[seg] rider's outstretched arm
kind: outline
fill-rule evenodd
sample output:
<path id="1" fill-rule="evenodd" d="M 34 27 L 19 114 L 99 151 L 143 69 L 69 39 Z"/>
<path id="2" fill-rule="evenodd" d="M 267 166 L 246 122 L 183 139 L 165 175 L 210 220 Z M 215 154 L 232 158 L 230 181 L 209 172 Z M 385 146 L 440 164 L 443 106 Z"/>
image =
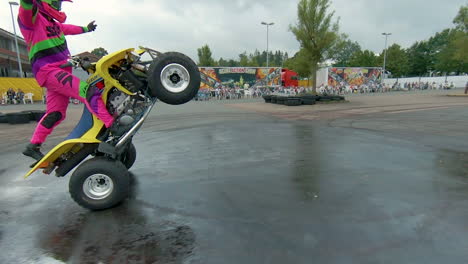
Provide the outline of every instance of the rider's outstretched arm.
<path id="1" fill-rule="evenodd" d="M 87 27 L 83 27 L 74 25 L 67 24 L 63 24 L 61 25 L 63 33 L 66 35 L 76 35 L 88 32 L 86 28 Z"/>
<path id="2" fill-rule="evenodd" d="M 62 30 L 63 31 L 65 35 L 75 35 L 90 32 L 95 30 L 97 26 L 93 23 L 95 22 L 93 21 L 88 24 L 88 25 L 84 27 L 67 24 L 61 24 Z"/>

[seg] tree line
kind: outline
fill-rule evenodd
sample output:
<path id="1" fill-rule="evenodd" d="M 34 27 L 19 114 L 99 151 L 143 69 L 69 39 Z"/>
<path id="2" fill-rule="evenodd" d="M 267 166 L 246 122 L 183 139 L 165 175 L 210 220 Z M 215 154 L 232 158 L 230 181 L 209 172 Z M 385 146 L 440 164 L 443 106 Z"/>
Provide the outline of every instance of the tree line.
<path id="1" fill-rule="evenodd" d="M 198 66 L 217 67 L 267 67 L 267 52 L 265 51 L 261 52 L 257 50 L 253 53 L 247 54 L 246 51 L 238 55 L 238 59 L 225 59 L 221 57 L 218 61 L 214 60 L 210 47 L 206 44 L 197 50 L 198 52 Z M 287 52 L 283 52 L 278 50 L 279 51 L 269 51 L 268 59 L 269 61 L 268 66 L 275 67 L 281 67 L 285 61 L 289 59 Z"/>
<path id="2" fill-rule="evenodd" d="M 297 72 L 300 76 L 315 79 L 316 72 L 320 67 L 328 65 L 339 67 L 383 67 L 384 51 L 377 55 L 372 51 L 363 48 L 355 41 L 350 40 L 347 35 L 339 32 L 338 20 L 334 19 L 334 12 L 329 12 L 330 0 L 299 0 L 297 14 L 297 21 L 296 25 L 290 25 L 289 29 L 295 36 L 301 47 L 299 51 L 290 58 L 286 52 L 278 51 L 270 52 L 270 66 L 289 68 Z M 454 73 L 458 74 L 468 72 L 468 22 L 468 4 L 461 7 L 453 21 L 454 26 L 437 33 L 427 40 L 419 41 L 406 49 L 395 43 L 387 48 L 387 59 L 386 68 L 393 77 L 404 77 L 444 75 Z M 221 58 L 217 61 L 212 58 L 212 52 L 207 44 L 198 49 L 199 66 L 219 66 L 242 67 L 253 66 L 258 67 L 266 66 L 266 51 L 261 52 L 257 50 L 252 54 L 242 53 L 235 59 L 228 60 Z"/>

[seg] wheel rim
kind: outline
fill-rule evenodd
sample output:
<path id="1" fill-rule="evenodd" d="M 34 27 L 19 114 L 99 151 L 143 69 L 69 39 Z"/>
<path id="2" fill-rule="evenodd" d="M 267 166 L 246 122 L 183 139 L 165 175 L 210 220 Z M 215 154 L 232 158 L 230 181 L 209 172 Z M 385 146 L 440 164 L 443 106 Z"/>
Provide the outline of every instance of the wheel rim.
<path id="1" fill-rule="evenodd" d="M 112 179 L 108 176 L 103 174 L 95 174 L 88 177 L 85 181 L 83 185 L 83 191 L 86 196 L 94 200 L 101 200 L 106 198 L 113 192 L 114 186 Z"/>
<path id="2" fill-rule="evenodd" d="M 185 90 L 189 86 L 190 80 L 190 75 L 187 69 L 183 66 L 179 64 L 174 63 L 166 66 L 161 72 L 161 81 L 164 88 L 169 91 L 175 93 L 179 93 Z"/>

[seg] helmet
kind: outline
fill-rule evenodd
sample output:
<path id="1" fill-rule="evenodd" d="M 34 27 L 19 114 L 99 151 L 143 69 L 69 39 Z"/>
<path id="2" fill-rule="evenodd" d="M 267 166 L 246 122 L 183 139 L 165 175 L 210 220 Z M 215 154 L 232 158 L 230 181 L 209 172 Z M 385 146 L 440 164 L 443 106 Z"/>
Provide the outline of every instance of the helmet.
<path id="1" fill-rule="evenodd" d="M 56 20 L 61 23 L 65 22 L 67 17 L 65 13 L 61 11 L 61 5 L 63 1 L 73 2 L 70 0 L 37 0 L 39 9 L 42 13 Z"/>

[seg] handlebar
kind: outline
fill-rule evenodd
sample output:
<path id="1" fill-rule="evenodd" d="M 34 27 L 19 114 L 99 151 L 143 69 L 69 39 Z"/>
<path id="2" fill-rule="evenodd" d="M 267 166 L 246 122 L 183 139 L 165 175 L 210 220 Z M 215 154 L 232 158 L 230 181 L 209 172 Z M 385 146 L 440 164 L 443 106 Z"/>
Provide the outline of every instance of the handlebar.
<path id="1" fill-rule="evenodd" d="M 72 67 L 75 65 L 73 63 L 69 62 L 66 63 L 59 66 L 59 67 L 63 69 L 64 68 Z"/>
<path id="2" fill-rule="evenodd" d="M 86 72 L 92 65 L 92 64 L 89 60 L 89 58 L 72 57 L 68 62 L 61 65 L 58 67 L 63 68 L 72 67 L 77 68 L 81 66 Z"/>

